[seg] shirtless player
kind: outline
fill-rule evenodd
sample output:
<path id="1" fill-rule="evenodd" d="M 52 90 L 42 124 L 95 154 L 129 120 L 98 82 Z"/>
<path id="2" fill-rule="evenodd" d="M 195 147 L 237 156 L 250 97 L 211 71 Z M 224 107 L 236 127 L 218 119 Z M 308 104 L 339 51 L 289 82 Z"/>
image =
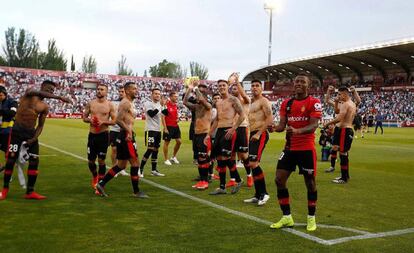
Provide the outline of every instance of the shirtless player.
<path id="1" fill-rule="evenodd" d="M 109 145 L 109 134 L 108 129 L 110 125 L 115 125 L 116 119 L 116 115 L 114 106 L 111 102 L 107 100 L 108 87 L 103 84 L 99 84 L 96 93 L 96 99 L 89 101 L 84 110 L 83 115 L 83 121 L 90 125 L 87 148 L 88 160 L 88 164 L 92 177 L 91 186 L 95 189 L 96 183 L 104 177 L 106 170 L 106 166 L 105 162 L 107 150 Z M 95 164 L 97 157 L 98 159 L 99 170 L 97 174 L 96 164 Z"/>
<path id="2" fill-rule="evenodd" d="M 341 177 L 336 178 L 331 182 L 341 184 L 347 183 L 349 176 L 349 164 L 348 151 L 350 150 L 354 134 L 352 127 L 352 123 L 356 113 L 356 107 L 355 103 L 351 100 L 348 88 L 343 86 L 338 89 L 339 95 L 338 93 L 339 101 L 343 103 L 339 107 L 339 112 L 336 117 L 332 120 L 324 124 L 325 128 L 331 124 L 337 124 L 338 130 L 334 134 L 333 146 L 339 146 L 340 157 L 341 171 Z"/>
<path id="3" fill-rule="evenodd" d="M 197 146 L 197 156 L 198 168 L 200 179 L 198 183 L 192 187 L 201 190 L 207 189 L 209 185 L 208 180 L 210 163 L 211 139 L 209 134 L 212 114 L 212 105 L 207 101 L 206 97 L 206 93 L 207 87 L 203 84 L 198 84 L 198 81 L 192 81 L 189 85 L 184 97 L 184 105 L 190 109 L 195 111 L 195 131 L 194 140 Z M 196 104 L 189 102 L 190 92 L 193 91 L 196 95 Z"/>
<path id="4" fill-rule="evenodd" d="M 343 102 L 339 99 L 339 95 L 335 98 L 331 99 L 332 94 L 336 91 L 335 90 L 334 86 L 329 86 L 325 98 L 325 103 L 333 107 L 334 109 L 335 114 L 339 114 L 340 108 Z M 335 165 L 337 157 L 337 153 L 339 149 L 339 144 L 337 145 L 333 144 L 331 151 L 331 166 L 327 169 L 324 171 L 328 173 L 334 172 L 335 168 Z M 354 97 L 356 108 L 361 103 L 361 99 L 357 91 L 353 85 L 349 89 L 352 94 L 353 99 Z M 332 138 L 332 143 L 335 143 L 339 140 L 335 140 L 339 135 L 340 134 L 338 125 L 335 125 L 334 132 L 334 134 Z"/>
<path id="5" fill-rule="evenodd" d="M 136 115 L 136 111 L 134 107 L 133 101 L 137 96 L 137 85 L 132 82 L 127 82 L 124 86 L 125 92 L 125 96 L 120 103 L 118 107 L 117 121 L 116 122 L 121 128 L 120 133 L 116 140 L 117 148 L 117 164 L 107 172 L 103 179 L 99 181 L 99 182 L 96 186 L 97 191 L 103 196 L 107 197 L 108 196 L 105 192 L 104 187 L 117 173 L 126 168 L 128 161 L 131 165 L 130 173 L 133 192 L 133 197 L 140 198 L 149 198 L 146 194 L 140 191 L 138 186 L 139 178 L 138 174 L 139 166 L 139 161 L 138 157 L 134 130 L 133 132 L 134 120 Z"/>
<path id="6" fill-rule="evenodd" d="M 238 159 L 243 161 L 247 176 L 247 186 L 250 187 L 253 185 L 253 179 L 251 174 L 251 170 L 249 166 L 248 152 L 249 136 L 249 123 L 247 115 L 249 114 L 250 99 L 244 90 L 239 81 L 239 77 L 237 73 L 233 73 L 229 78 L 229 84 L 231 88 L 232 95 L 238 98 L 243 107 L 244 113 L 246 117 L 239 127 L 236 130 L 235 152 L 237 152 Z M 230 187 L 234 186 L 235 182 L 233 176 L 234 172 L 230 172 L 231 180 L 225 187 Z M 232 160 L 235 160 L 235 154 L 234 152 Z"/>
<path id="7" fill-rule="evenodd" d="M 272 110 L 270 102 L 266 98 L 262 96 L 262 83 L 258 80 L 253 80 L 251 83 L 251 89 L 253 96 L 252 102 L 250 105 L 248 117 L 250 128 L 249 153 L 249 162 L 248 167 L 252 169 L 254 179 L 255 193 L 254 197 L 243 201 L 246 203 L 255 203 L 259 206 L 265 205 L 269 198 L 269 194 L 267 193 L 264 174 L 262 169 L 260 166 L 260 160 L 264 149 L 269 139 L 269 134 L 266 128 L 272 124 Z"/>
<path id="8" fill-rule="evenodd" d="M 229 94 L 229 86 L 227 80 L 218 80 L 218 89 L 222 99 L 218 101 L 216 105 L 217 109 L 217 117 L 213 123 L 210 132 L 210 137 L 217 127 L 217 133 L 216 133 L 213 151 L 217 157 L 217 169 L 219 173 L 220 181 L 220 187 L 209 194 L 213 195 L 226 194 L 225 185 L 226 187 L 226 165 L 230 171 L 234 172 L 234 177 L 237 184 L 232 188 L 231 193 L 233 194 L 237 193 L 240 189 L 243 183 L 237 170 L 235 161 L 231 159 L 234 148 L 234 144 L 236 139 L 236 130 L 245 119 L 244 111 L 239 99 Z M 238 117 L 236 121 L 233 120 L 237 115 Z"/>
<path id="9" fill-rule="evenodd" d="M 19 150 L 23 141 L 28 145 L 29 161 L 29 165 L 27 173 L 28 179 L 25 199 L 35 199 L 39 200 L 47 198 L 39 194 L 34 191 L 34 186 L 38 175 L 39 153 L 39 147 L 38 138 L 42 132 L 46 118 L 48 114 L 49 106 L 42 100 L 45 98 L 58 99 L 66 103 L 70 103 L 71 99 L 53 95 L 53 93 L 57 83 L 50 81 L 44 81 L 41 86 L 41 90 L 28 90 L 21 99 L 20 97 L 19 106 L 16 113 L 15 123 L 12 130 L 10 144 L 8 149 L 4 175 L 4 186 L 0 196 L 0 200 L 6 199 L 9 188 L 9 184 L 15 163 L 18 158 Z"/>

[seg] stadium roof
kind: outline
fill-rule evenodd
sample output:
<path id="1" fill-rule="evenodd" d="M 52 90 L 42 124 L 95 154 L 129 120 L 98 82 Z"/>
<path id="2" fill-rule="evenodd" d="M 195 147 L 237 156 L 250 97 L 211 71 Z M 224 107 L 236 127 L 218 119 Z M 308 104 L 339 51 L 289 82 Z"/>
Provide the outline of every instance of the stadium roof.
<path id="1" fill-rule="evenodd" d="M 408 78 L 414 71 L 414 37 L 410 38 L 378 43 L 347 49 L 323 53 L 306 57 L 301 57 L 282 61 L 269 65 L 264 66 L 249 73 L 244 77 L 243 81 L 250 81 L 254 79 L 275 81 L 286 78 L 290 79 L 300 72 L 306 72 L 322 82 L 327 76 L 339 79 L 341 83 L 344 78 L 356 76 L 362 81 L 364 76 L 371 75 L 380 75 L 385 79 L 389 73 L 406 73 Z"/>

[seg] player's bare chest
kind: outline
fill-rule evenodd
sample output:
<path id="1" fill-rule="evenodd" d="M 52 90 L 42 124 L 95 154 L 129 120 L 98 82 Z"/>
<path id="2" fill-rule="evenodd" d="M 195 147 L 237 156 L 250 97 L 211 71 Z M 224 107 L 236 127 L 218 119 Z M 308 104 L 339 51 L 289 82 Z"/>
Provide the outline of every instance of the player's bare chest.
<path id="1" fill-rule="evenodd" d="M 94 103 L 90 105 L 90 109 L 92 114 L 107 115 L 109 115 L 110 109 L 110 108 L 109 104 L 106 104 Z"/>

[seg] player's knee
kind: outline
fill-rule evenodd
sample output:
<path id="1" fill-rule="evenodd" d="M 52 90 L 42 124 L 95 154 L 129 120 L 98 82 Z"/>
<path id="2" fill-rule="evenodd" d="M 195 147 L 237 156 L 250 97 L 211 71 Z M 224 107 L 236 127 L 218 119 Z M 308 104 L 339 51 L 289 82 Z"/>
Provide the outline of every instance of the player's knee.
<path id="1" fill-rule="evenodd" d="M 181 145 L 182 142 L 181 139 L 176 139 L 176 145 Z"/>
<path id="2" fill-rule="evenodd" d="M 274 180 L 277 187 L 279 188 L 283 188 L 285 185 L 285 180 L 281 177 L 277 175 L 276 174 L 275 180 Z"/>
<path id="3" fill-rule="evenodd" d="M 249 162 L 249 167 L 253 169 L 258 167 L 259 165 L 260 164 L 256 161 L 253 161 Z"/>

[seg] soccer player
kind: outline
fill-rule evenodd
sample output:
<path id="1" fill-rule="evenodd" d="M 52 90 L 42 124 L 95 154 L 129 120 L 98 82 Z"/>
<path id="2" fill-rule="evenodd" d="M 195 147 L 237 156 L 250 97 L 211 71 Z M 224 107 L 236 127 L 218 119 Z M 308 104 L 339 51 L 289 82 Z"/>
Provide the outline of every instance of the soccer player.
<path id="1" fill-rule="evenodd" d="M 171 163 L 180 164 L 176 156 L 178 152 L 181 145 L 181 132 L 179 126 L 178 127 L 179 116 L 177 104 L 178 104 L 178 93 L 174 91 L 169 94 L 169 98 L 171 98 L 167 102 L 165 106 L 166 107 L 163 111 L 162 119 L 163 127 L 163 138 L 164 142 L 163 149 L 164 157 L 165 161 L 164 164 L 169 166 L 173 164 Z M 171 139 L 175 139 L 175 145 L 173 151 L 173 156 L 168 160 L 168 147 Z"/>
<path id="2" fill-rule="evenodd" d="M 322 115 L 322 105 L 318 99 L 308 95 L 311 78 L 305 74 L 299 74 L 294 80 L 293 84 L 295 93 L 294 97 L 283 101 L 280 110 L 280 121 L 278 125 L 274 126 L 272 130 L 279 132 L 286 130 L 286 141 L 284 149 L 280 155 L 279 160 L 277 165 L 275 182 L 277 187 L 277 195 L 280 207 L 283 213 L 283 217 L 277 222 L 271 225 L 271 228 L 275 228 L 290 227 L 294 225 L 294 221 L 291 215 L 289 193 L 287 186 L 287 182 L 291 173 L 296 170 L 297 165 L 299 168 L 299 174 L 303 175 L 307 191 L 308 207 L 307 230 L 312 231 L 316 230 L 316 221 L 315 216 L 317 196 L 316 181 L 315 182 L 316 170 L 315 130 L 318 128 L 318 123 Z"/>
<path id="3" fill-rule="evenodd" d="M 331 182 L 339 184 L 344 184 L 348 182 L 349 176 L 349 155 L 348 151 L 350 150 L 354 134 L 352 127 L 352 123 L 354 119 L 356 112 L 356 105 L 351 99 L 348 88 L 342 85 L 338 90 L 339 92 L 338 96 L 342 104 L 339 109 L 340 109 L 339 114 L 332 120 L 325 123 L 325 127 L 331 124 L 337 124 L 339 130 L 334 133 L 334 141 L 333 145 L 339 147 L 340 156 L 341 172 L 341 177 L 336 178 Z"/>
<path id="4" fill-rule="evenodd" d="M 217 116 L 210 130 L 210 137 L 217 127 L 217 131 L 213 149 L 214 154 L 217 156 L 217 169 L 219 173 L 220 181 L 220 187 L 209 194 L 213 195 L 226 194 L 226 165 L 233 174 L 236 184 L 232 189 L 231 192 L 233 194 L 237 193 L 240 189 L 243 183 L 237 170 L 235 160 L 231 159 L 234 148 L 234 144 L 236 139 L 236 130 L 244 120 L 245 116 L 242 105 L 238 99 L 230 94 L 229 93 L 229 86 L 227 80 L 218 80 L 218 89 L 222 99 L 216 103 L 217 111 Z M 233 119 L 237 117 L 236 121 Z"/>
<path id="5" fill-rule="evenodd" d="M 264 149 L 269 139 L 269 135 L 267 129 L 272 123 L 272 110 L 270 102 L 266 98 L 262 96 L 262 83 L 258 80 L 253 80 L 251 83 L 251 91 L 253 95 L 249 110 L 248 118 L 250 125 L 249 155 L 249 163 L 247 165 L 253 172 L 255 191 L 254 197 L 244 200 L 245 203 L 256 203 L 260 206 L 265 205 L 269 198 L 269 195 L 266 188 L 265 177 L 262 169 L 260 166 L 260 160 Z"/>
<path id="6" fill-rule="evenodd" d="M 14 118 L 17 112 L 18 104 L 15 100 L 9 97 L 6 89 L 4 86 L 0 86 L 0 142 L 0 149 L 6 154 L 7 150 L 9 146 L 9 136 L 14 123 Z M 1 172 L 4 168 L 0 168 Z"/>
<path id="7" fill-rule="evenodd" d="M 247 116 L 249 112 L 250 100 L 239 81 L 239 77 L 237 73 L 233 73 L 229 78 L 229 85 L 231 85 L 231 91 L 233 96 L 239 99 L 239 100 L 242 105 L 246 117 L 237 129 L 236 131 L 235 150 L 233 151 L 237 152 L 237 157 L 242 160 L 246 171 L 247 179 L 247 186 L 252 188 L 253 184 L 253 179 L 249 165 L 248 145 L 249 143 L 249 122 Z M 231 179 L 225 187 L 232 187 L 236 184 L 234 176 L 233 177 L 234 172 L 230 171 L 230 175 Z M 232 159 L 235 159 L 235 154 L 234 152 Z"/>
<path id="8" fill-rule="evenodd" d="M 102 196 L 107 197 L 104 187 L 115 175 L 126 168 L 128 161 L 131 166 L 130 172 L 132 188 L 133 188 L 133 197 L 140 198 L 148 198 L 148 196 L 139 189 L 139 178 L 138 174 L 139 166 L 139 162 L 135 138 L 135 134 L 133 130 L 134 122 L 136 115 L 136 111 L 134 105 L 134 100 L 137 96 L 137 85 L 131 81 L 124 84 L 125 96 L 119 104 L 118 109 L 117 119 L 116 123 L 120 126 L 121 130 L 116 140 L 117 148 L 117 164 L 108 171 L 104 177 L 95 187 Z"/>
<path id="9" fill-rule="evenodd" d="M 207 100 L 207 86 L 203 84 L 199 84 L 198 81 L 193 80 L 188 86 L 184 99 L 183 103 L 189 108 L 195 111 L 196 120 L 195 123 L 195 129 L 194 141 L 196 142 L 198 154 L 197 153 L 198 164 L 198 168 L 200 179 L 198 183 L 192 186 L 194 188 L 201 190 L 207 189 L 209 185 L 208 178 L 209 174 L 210 162 L 211 140 L 209 136 L 212 113 L 212 106 Z M 192 103 L 188 101 L 191 91 L 194 91 L 196 95 L 196 103 Z"/>
<path id="10" fill-rule="evenodd" d="M 334 144 L 337 143 L 336 137 L 339 136 L 339 127 L 336 125 L 334 129 L 334 134 L 332 138 L 332 142 L 334 145 L 332 146 L 331 151 L 331 166 L 327 169 L 324 171 L 328 173 L 334 172 L 337 157 L 337 153 L 339 149 L 339 146 Z M 325 97 L 325 103 L 334 107 L 334 110 L 335 114 L 339 114 L 340 108 L 342 104 L 342 102 L 338 96 L 332 100 L 331 99 L 332 93 L 334 93 L 335 89 L 333 86 L 329 86 L 328 89 L 327 93 Z M 357 107 L 361 102 L 361 99 L 359 95 L 354 86 L 350 86 L 350 90 L 355 100 L 355 103 Z"/>
<path id="11" fill-rule="evenodd" d="M 375 122 L 376 122 L 374 134 L 378 134 L 377 133 L 378 126 L 381 130 L 381 134 L 383 134 L 384 130 L 383 132 L 383 123 L 382 125 L 383 118 L 383 114 L 382 116 L 381 112 L 377 112 L 377 113 L 375 117 Z"/>
<path id="12" fill-rule="evenodd" d="M 161 100 L 161 90 L 156 87 L 152 89 L 151 100 L 144 103 L 144 107 L 146 120 L 145 133 L 145 142 L 147 149 L 141 161 L 140 170 L 140 177 L 144 177 L 143 171 L 146 163 L 151 155 L 151 162 L 152 168 L 151 175 L 163 177 L 165 174 L 160 173 L 157 168 L 158 152 L 158 148 L 160 147 L 161 135 L 161 122 L 162 106 L 164 106 L 164 99 Z"/>
<path id="13" fill-rule="evenodd" d="M 6 88 L 4 86 L 0 86 L 0 144 L 0 148 L 6 155 L 9 144 L 9 138 L 14 122 L 14 118 L 17 111 L 18 105 L 17 101 L 8 96 Z M 24 189 L 26 189 L 26 181 L 22 167 L 23 166 L 17 166 L 18 178 L 20 186 Z M 0 172 L 6 168 L 0 165 Z"/>
<path id="14" fill-rule="evenodd" d="M 106 171 L 106 166 L 105 162 L 107 151 L 109 144 L 109 134 L 108 129 L 110 125 L 114 125 L 116 121 L 115 106 L 107 99 L 108 87 L 103 84 L 98 84 L 96 94 L 96 98 L 88 102 L 84 108 L 83 117 L 83 121 L 89 124 L 89 130 L 87 148 L 88 162 L 88 166 L 92 176 L 91 185 L 94 190 L 98 181 L 103 179 Z M 98 159 L 99 169 L 97 173 L 96 159 Z"/>
<path id="15" fill-rule="evenodd" d="M 188 108 L 190 110 L 191 114 L 191 121 L 189 129 L 189 139 L 192 143 L 193 159 L 193 164 L 197 164 L 197 155 L 196 144 L 194 141 L 194 134 L 195 116 L 195 111 Z M 192 103 L 196 103 L 196 100 L 194 96 L 190 96 L 188 100 Z M 199 180 L 198 178 L 197 180 Z"/>
<path id="16" fill-rule="evenodd" d="M 15 163 L 18 158 L 20 147 L 24 141 L 28 147 L 29 159 L 29 165 L 27 173 L 28 179 L 25 198 L 40 200 L 47 198 L 39 194 L 34 191 L 34 186 L 37 178 L 39 159 L 39 147 L 38 138 L 42 132 L 48 112 L 49 106 L 42 100 L 46 98 L 57 99 L 67 103 L 72 101 L 68 98 L 54 95 L 53 93 L 57 83 L 50 81 L 44 81 L 41 86 L 41 90 L 27 90 L 24 95 L 20 98 L 19 103 L 15 117 L 15 122 L 13 126 L 8 149 L 4 175 L 4 186 L 0 196 L 0 200 L 6 199 L 9 189 L 9 184 Z"/>
<path id="17" fill-rule="evenodd" d="M 216 102 L 217 103 L 220 99 L 221 101 L 221 97 L 219 93 L 214 93 L 212 97 L 212 109 L 211 126 L 215 120 L 217 116 Z M 210 163 L 209 174 L 209 181 L 211 181 L 213 179 L 218 179 L 220 178 L 216 175 L 215 175 L 213 171 L 214 169 L 215 156 L 212 149 L 210 156 L 211 164 Z M 211 138 L 212 147 L 214 144 L 215 138 L 217 130 L 217 129 L 212 133 Z"/>
<path id="18" fill-rule="evenodd" d="M 114 167 L 117 161 L 116 158 L 117 153 L 116 144 L 116 140 L 118 137 L 121 129 L 119 125 L 117 124 L 109 126 L 110 133 L 109 131 L 109 140 L 111 148 L 111 155 L 112 167 Z M 125 91 L 123 86 L 122 86 L 118 88 L 118 100 L 112 102 L 114 106 L 115 113 L 117 113 L 119 104 L 125 96 Z M 115 177 L 119 176 L 117 175 L 129 176 L 129 175 L 125 170 L 121 170 Z"/>

